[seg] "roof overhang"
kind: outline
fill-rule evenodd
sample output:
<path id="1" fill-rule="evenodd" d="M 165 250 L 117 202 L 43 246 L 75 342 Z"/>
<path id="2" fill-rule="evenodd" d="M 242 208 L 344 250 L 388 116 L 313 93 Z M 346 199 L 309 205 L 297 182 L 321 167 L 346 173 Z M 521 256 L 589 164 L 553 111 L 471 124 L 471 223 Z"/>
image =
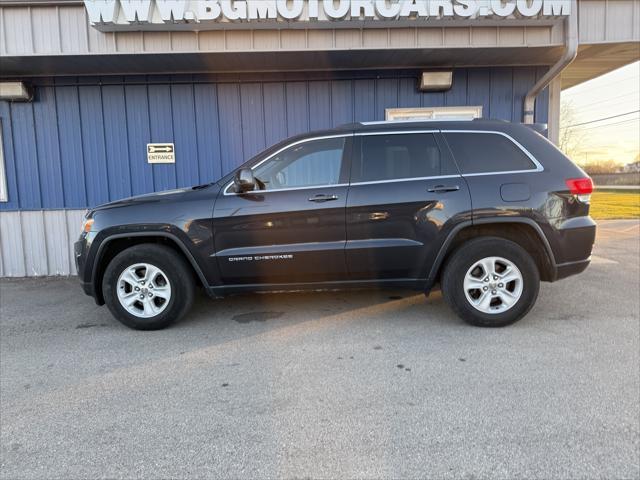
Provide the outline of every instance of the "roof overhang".
<path id="1" fill-rule="evenodd" d="M 563 72 L 561 76 L 562 84 L 562 89 L 567 89 L 633 62 L 640 60 L 640 42 L 625 42 L 623 43 L 614 43 L 583 45 L 579 47 L 578 54 L 574 62 L 567 67 Z"/>
<path id="2" fill-rule="evenodd" d="M 259 52 L 227 53 L 167 53 L 124 55 L 80 55 L 15 57 L 2 57 L 3 77 L 103 74 L 149 74 L 203 72 L 246 72 L 377 69 L 402 68 L 443 68 L 484 66 L 547 65 L 552 64 L 562 52 L 562 47 L 545 47 L 476 49 L 463 48 L 451 49 L 413 49 L 399 50 L 379 49 L 351 51 Z"/>

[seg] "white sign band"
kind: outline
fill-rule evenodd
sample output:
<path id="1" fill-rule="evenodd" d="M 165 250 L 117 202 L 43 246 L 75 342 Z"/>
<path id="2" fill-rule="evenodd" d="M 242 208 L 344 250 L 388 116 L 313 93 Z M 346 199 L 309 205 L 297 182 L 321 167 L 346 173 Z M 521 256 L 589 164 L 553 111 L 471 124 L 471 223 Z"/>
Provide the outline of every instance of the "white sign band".
<path id="1" fill-rule="evenodd" d="M 565 0 L 84 0 L 91 24 L 95 26 L 126 26 L 137 29 L 145 25 L 162 25 L 179 24 L 268 22 L 272 23 L 295 22 L 357 21 L 428 20 L 457 19 L 554 18 L 571 15 L 571 0 Z"/>

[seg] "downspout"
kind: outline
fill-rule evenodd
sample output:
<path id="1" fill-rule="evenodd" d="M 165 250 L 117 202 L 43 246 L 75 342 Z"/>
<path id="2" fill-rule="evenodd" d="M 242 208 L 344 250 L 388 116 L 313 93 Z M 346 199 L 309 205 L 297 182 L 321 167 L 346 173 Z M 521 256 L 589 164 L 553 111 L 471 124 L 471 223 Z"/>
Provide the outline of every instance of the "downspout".
<path id="1" fill-rule="evenodd" d="M 551 67 L 548 71 L 529 91 L 525 97 L 524 102 L 524 108 L 523 123 L 528 124 L 533 124 L 535 120 L 535 101 L 537 96 L 575 59 L 577 54 L 579 41 L 578 36 L 578 4 L 577 0 L 571 0 L 571 14 L 565 19 L 564 26 L 564 39 L 565 49 L 563 54 L 559 61 Z"/>

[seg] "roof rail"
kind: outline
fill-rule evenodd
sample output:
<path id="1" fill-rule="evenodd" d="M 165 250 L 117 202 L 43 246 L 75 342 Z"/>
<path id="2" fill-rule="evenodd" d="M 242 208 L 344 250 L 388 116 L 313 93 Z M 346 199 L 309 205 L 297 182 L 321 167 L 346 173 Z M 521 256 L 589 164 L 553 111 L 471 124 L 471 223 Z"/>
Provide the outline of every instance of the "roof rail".
<path id="1" fill-rule="evenodd" d="M 530 128 L 538 133 L 543 134 L 541 135 L 546 135 L 546 134 L 548 130 L 548 124 L 546 123 L 522 123 L 522 125 L 523 125 Z"/>
<path id="2" fill-rule="evenodd" d="M 466 121 L 479 120 L 459 117 L 449 117 L 447 118 L 423 119 L 412 119 L 394 120 L 376 121 L 358 122 L 358 124 L 363 125 L 382 125 L 389 124 L 406 123 L 439 122 L 445 122 L 452 121 L 450 122 L 459 121 Z"/>

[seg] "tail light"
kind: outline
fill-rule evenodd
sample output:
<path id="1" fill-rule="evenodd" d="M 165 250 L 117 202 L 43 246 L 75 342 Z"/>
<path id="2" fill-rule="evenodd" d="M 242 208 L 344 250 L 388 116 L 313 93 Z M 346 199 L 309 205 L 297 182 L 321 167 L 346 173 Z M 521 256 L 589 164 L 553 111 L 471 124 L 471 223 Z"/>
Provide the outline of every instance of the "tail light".
<path id="1" fill-rule="evenodd" d="M 584 203 L 590 203 L 591 194 L 593 191 L 593 183 L 591 178 L 587 177 L 586 178 L 568 179 L 566 180 L 566 184 L 571 194 L 576 196 L 578 200 Z"/>

